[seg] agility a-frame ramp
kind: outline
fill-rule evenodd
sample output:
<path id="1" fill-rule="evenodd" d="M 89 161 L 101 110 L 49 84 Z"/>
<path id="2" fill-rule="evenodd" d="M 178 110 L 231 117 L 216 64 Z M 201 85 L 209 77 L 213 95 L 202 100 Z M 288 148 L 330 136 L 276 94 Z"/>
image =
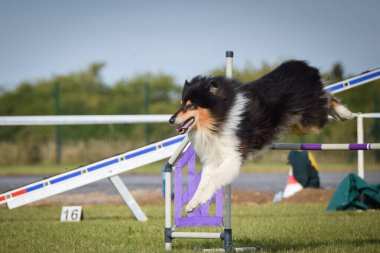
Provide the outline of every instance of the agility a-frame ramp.
<path id="1" fill-rule="evenodd" d="M 15 208 L 58 194 L 101 180 L 108 178 L 121 196 L 124 201 L 134 214 L 137 220 L 146 222 L 147 218 L 127 188 L 118 175 L 136 168 L 167 158 L 171 156 L 183 140 L 185 136 L 177 136 L 131 151 L 94 163 L 32 183 L 4 193 L 0 194 L 0 204 L 6 203 L 9 209 Z"/>
<path id="2" fill-rule="evenodd" d="M 380 68 L 378 68 L 373 70 L 364 72 L 361 74 L 342 81 L 326 86 L 323 88 L 333 94 L 344 91 L 349 89 L 354 88 L 367 83 L 375 80 L 380 79 Z"/>

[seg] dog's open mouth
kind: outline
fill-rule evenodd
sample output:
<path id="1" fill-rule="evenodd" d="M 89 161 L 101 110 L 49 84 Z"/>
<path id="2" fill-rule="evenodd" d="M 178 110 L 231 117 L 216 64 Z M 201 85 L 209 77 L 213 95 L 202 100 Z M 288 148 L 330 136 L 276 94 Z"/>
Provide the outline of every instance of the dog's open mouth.
<path id="1" fill-rule="evenodd" d="M 191 118 L 185 121 L 182 125 L 182 126 L 176 128 L 176 132 L 177 131 L 181 134 L 185 134 L 188 130 L 191 125 L 195 122 L 195 118 L 193 117 L 191 117 Z"/>

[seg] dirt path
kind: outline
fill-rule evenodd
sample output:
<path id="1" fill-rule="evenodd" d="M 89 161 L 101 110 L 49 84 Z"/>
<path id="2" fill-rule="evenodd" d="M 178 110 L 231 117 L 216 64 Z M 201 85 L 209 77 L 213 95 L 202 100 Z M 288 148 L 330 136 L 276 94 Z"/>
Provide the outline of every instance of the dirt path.
<path id="1" fill-rule="evenodd" d="M 124 205 L 124 203 L 119 195 L 111 195 L 100 192 L 96 192 L 92 193 L 77 194 L 65 195 L 66 194 L 51 197 L 32 204 L 33 206 L 57 204 L 60 205 L 85 205 L 108 204 Z M 233 189 L 232 194 L 232 202 L 242 204 L 263 204 L 272 202 L 274 192 L 264 192 L 241 189 Z M 291 197 L 282 201 L 284 203 L 305 203 L 310 202 L 314 203 L 319 202 L 329 202 L 334 192 L 333 190 L 319 189 L 305 189 Z M 138 189 L 132 191 L 132 194 L 140 205 L 155 204 L 164 204 L 164 202 L 161 189 L 157 188 L 152 190 Z"/>

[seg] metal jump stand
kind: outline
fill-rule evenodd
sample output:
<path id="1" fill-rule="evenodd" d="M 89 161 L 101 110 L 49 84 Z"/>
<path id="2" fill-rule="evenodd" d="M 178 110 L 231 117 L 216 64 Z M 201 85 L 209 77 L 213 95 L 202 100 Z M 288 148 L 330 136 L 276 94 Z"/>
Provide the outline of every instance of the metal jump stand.
<path id="1" fill-rule="evenodd" d="M 208 239 L 219 239 L 224 241 L 223 249 L 205 249 L 202 251 L 209 252 L 215 251 L 228 252 L 259 251 L 261 247 L 256 247 L 234 248 L 232 240 L 231 211 L 231 185 L 224 186 L 224 193 L 223 197 L 224 201 L 223 224 L 224 230 L 220 233 L 196 232 L 178 232 L 174 231 L 172 223 L 171 199 L 172 173 L 175 169 L 175 164 L 182 154 L 184 150 L 188 147 L 189 141 L 188 137 L 186 137 L 168 161 L 164 167 L 165 181 L 165 246 L 167 251 L 171 250 L 172 240 L 178 238 Z M 226 76 L 232 78 L 232 67 L 233 51 L 227 51 L 226 54 L 227 59 L 226 70 Z"/>

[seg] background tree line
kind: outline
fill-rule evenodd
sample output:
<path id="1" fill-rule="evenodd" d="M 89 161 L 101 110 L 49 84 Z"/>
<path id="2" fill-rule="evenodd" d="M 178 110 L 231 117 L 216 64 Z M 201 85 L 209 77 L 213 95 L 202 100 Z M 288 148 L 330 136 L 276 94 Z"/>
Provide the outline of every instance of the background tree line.
<path id="1" fill-rule="evenodd" d="M 14 90 L 0 93 L 0 116 L 33 115 L 55 115 L 57 111 L 56 98 L 57 84 L 60 88 L 59 115 L 99 115 L 132 114 L 171 114 L 177 109 L 181 94 L 182 83 L 176 83 L 175 78 L 167 74 L 152 74 L 148 73 L 137 75 L 129 79 L 123 79 L 110 86 L 106 85 L 102 80 L 101 73 L 104 63 L 93 63 L 87 69 L 34 82 L 23 82 Z M 95 161 L 107 156 L 175 135 L 174 129 L 167 124 L 134 124 L 130 125 L 95 125 L 61 126 L 60 130 L 63 141 L 63 161 L 68 163 Z M 0 127 L 0 164 L 37 163 L 50 163 L 54 161 L 55 138 L 56 130 L 55 126 L 11 126 L 9 127 Z M 337 96 L 355 112 L 380 112 L 380 80 L 372 84 L 366 85 L 342 93 Z M 287 136 L 284 141 L 323 142 L 329 143 L 336 142 L 356 142 L 356 120 L 346 123 L 332 122 L 319 134 L 303 136 Z M 262 63 L 260 67 L 256 68 L 248 64 L 243 68 L 234 70 L 234 77 L 244 82 L 255 80 L 272 70 L 277 64 Z M 380 141 L 380 120 L 367 119 L 365 123 L 365 140 L 369 142 Z M 347 77 L 340 63 L 335 63 L 330 71 L 322 74 L 327 85 Z M 224 75 L 224 68 L 220 67 L 209 72 L 215 75 Z M 372 152 L 373 158 L 379 161 L 380 157 L 379 152 Z M 344 154 L 344 159 L 349 161 L 353 159 L 352 155 Z"/>

